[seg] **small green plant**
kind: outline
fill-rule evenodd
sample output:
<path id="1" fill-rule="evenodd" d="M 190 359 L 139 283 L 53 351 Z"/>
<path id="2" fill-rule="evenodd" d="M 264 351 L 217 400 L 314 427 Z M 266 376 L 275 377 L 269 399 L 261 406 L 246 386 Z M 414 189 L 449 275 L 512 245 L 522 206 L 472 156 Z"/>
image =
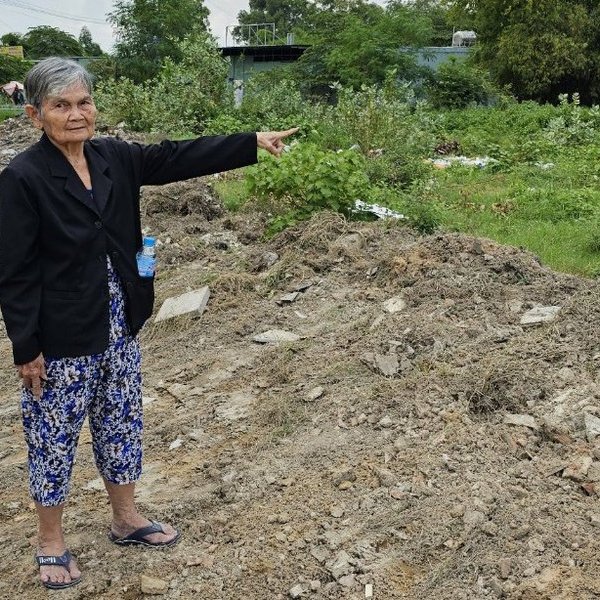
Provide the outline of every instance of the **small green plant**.
<path id="1" fill-rule="evenodd" d="M 368 198 L 369 182 L 365 172 L 364 158 L 358 151 L 348 150 L 335 152 L 322 149 L 313 144 L 305 143 L 297 143 L 278 160 L 268 156 L 255 167 L 248 170 L 247 177 L 250 193 L 259 199 L 282 202 L 282 210 L 276 211 L 274 223 L 281 229 L 294 222 L 305 219 L 315 212 L 326 209 L 349 215 L 357 199 Z"/>
<path id="2" fill-rule="evenodd" d="M 550 120 L 544 132 L 545 137 L 553 143 L 565 146 L 584 143 L 592 141 L 596 138 L 600 127 L 600 109 L 597 105 L 589 109 L 580 106 L 580 98 L 578 93 L 574 93 L 570 98 L 567 93 L 559 95 L 560 114 L 554 118 Z"/>

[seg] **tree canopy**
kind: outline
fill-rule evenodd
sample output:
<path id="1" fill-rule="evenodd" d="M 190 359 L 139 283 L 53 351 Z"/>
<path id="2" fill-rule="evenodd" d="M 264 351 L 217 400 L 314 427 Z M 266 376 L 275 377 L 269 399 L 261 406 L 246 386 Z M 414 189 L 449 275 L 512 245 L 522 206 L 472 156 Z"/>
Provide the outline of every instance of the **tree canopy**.
<path id="1" fill-rule="evenodd" d="M 336 81 L 357 88 L 364 84 L 382 83 L 391 69 L 397 70 L 398 76 L 408 78 L 416 74 L 415 59 L 409 48 L 427 45 L 432 35 L 432 24 L 430 19 L 400 2 L 391 2 L 385 8 L 362 0 L 324 0 L 320 9 L 305 26 L 301 36 L 311 45 L 297 65 L 306 79 L 317 85 L 326 85 Z"/>
<path id="2" fill-rule="evenodd" d="M 280 40 L 285 40 L 287 34 L 301 29 L 313 18 L 317 11 L 316 4 L 303 0 L 249 0 L 249 9 L 240 11 L 238 15 L 238 22 L 242 25 L 265 23 L 275 23 L 275 36 Z M 245 38 L 242 30 L 239 37 Z"/>
<path id="3" fill-rule="evenodd" d="M 283 41 L 287 33 L 294 32 L 296 43 L 310 46 L 294 68 L 294 75 L 313 89 L 327 86 L 336 81 L 357 88 L 364 84 L 380 83 L 384 81 L 388 72 L 394 68 L 400 76 L 409 76 L 415 73 L 415 58 L 405 48 L 432 44 L 436 37 L 451 37 L 445 18 L 447 10 L 434 0 L 414 0 L 409 3 L 398 0 L 389 2 L 385 8 L 367 0 L 290 0 L 250 0 L 249 10 L 240 12 L 238 16 L 240 24 L 262 23 L 274 23 L 276 36 Z M 242 29 L 240 37 L 245 38 Z"/>
<path id="4" fill-rule="evenodd" d="M 22 37 L 20 33 L 10 32 L 5 34 L 0 37 L 0 44 L 8 46 L 16 46 L 21 45 L 21 37 Z"/>
<path id="5" fill-rule="evenodd" d="M 209 11 L 204 5 L 202 0 L 117 0 L 113 12 L 109 14 L 109 20 L 116 30 L 118 40 L 115 46 L 115 56 L 118 60 L 118 75 L 124 75 L 139 83 L 151 78 L 157 74 L 164 59 L 168 57 L 175 61 L 181 60 L 182 56 L 179 44 L 185 37 L 197 31 L 206 31 Z"/>
<path id="6" fill-rule="evenodd" d="M 102 56 L 103 52 L 101 48 L 98 44 L 94 42 L 90 31 L 85 25 L 81 30 L 78 40 L 85 56 L 95 57 L 98 56 Z"/>
<path id="7" fill-rule="evenodd" d="M 452 4 L 455 18 L 471 24 L 477 32 L 479 45 L 477 59 L 486 66 L 500 83 L 510 84 L 518 97 L 542 100 L 555 100 L 558 93 L 579 91 L 584 99 L 597 101 L 600 94 L 600 80 L 597 72 L 600 61 L 600 7 L 596 0 L 479 0 L 454 0 Z"/>
<path id="8" fill-rule="evenodd" d="M 36 27 L 30 28 L 26 34 L 22 36 L 20 43 L 24 48 L 24 54 L 27 59 L 39 59 L 51 56 L 79 56 L 83 55 L 83 50 L 78 40 L 71 34 L 54 27 L 44 25 Z"/>
<path id="9" fill-rule="evenodd" d="M 0 39 L 1 45 L 15 46 L 22 45 L 26 59 L 39 59 L 51 56 L 102 56 L 103 52 L 100 46 L 93 41 L 91 33 L 87 27 L 82 28 L 78 39 L 71 34 L 50 26 L 31 27 L 26 34 L 11 32 L 3 35 Z"/>

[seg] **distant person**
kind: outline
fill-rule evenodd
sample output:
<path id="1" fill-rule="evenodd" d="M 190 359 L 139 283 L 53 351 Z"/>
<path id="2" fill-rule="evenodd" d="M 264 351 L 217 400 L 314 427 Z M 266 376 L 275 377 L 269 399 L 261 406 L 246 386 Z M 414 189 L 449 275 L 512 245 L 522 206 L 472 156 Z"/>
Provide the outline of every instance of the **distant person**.
<path id="1" fill-rule="evenodd" d="M 15 87 L 11 96 L 13 103 L 18 106 L 25 104 L 25 98 L 23 92 L 18 88 L 20 87 L 16 86 Z"/>
<path id="2" fill-rule="evenodd" d="M 142 408 L 140 350 L 137 334 L 152 312 L 154 296 L 153 279 L 139 276 L 135 255 L 142 245 L 139 196 L 141 186 L 163 184 L 249 165 L 257 161 L 257 146 L 279 157 L 283 149 L 283 139 L 297 131 L 246 133 L 148 145 L 131 144 L 111 138 L 94 138 L 96 115 L 90 75 L 76 62 L 54 56 L 37 63 L 26 76 L 27 114 L 43 134 L 39 141 L 12 161 L 0 175 L 0 305 L 23 389 L 21 399 L 23 425 L 28 451 L 29 486 L 38 515 L 38 548 L 36 557 L 43 586 L 56 590 L 80 583 L 81 573 L 64 540 L 62 521 L 79 434 L 86 415 L 89 419 L 95 461 L 110 498 L 112 517 L 109 539 L 116 544 L 164 547 L 177 543 L 181 534 L 174 527 L 151 521 L 140 514 L 134 502 L 135 482 L 140 478 L 142 463 Z"/>

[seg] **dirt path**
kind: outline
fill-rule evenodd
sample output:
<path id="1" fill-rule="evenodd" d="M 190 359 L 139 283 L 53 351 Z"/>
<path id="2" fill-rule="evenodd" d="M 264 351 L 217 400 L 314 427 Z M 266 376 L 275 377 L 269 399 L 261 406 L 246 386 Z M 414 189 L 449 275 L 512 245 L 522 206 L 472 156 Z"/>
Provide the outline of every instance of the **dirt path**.
<path id="1" fill-rule="evenodd" d="M 260 241 L 261 219 L 254 214 L 225 215 L 205 184 L 194 182 L 144 192 L 144 224 L 160 238 L 156 309 L 166 297 L 209 284 L 212 296 L 204 317 L 145 326 L 143 334 L 145 388 L 145 471 L 137 497 L 149 516 L 173 522 L 184 531 L 183 543 L 167 552 L 117 548 L 106 539 L 109 509 L 92 462 L 89 431 L 82 434 L 70 501 L 65 522 L 69 543 L 85 575 L 80 588 L 60 593 L 60 598 L 142 599 L 140 579 L 144 573 L 167 583 L 165 598 L 266 599 L 288 598 L 359 599 L 373 586 L 373 599 L 464 600 L 501 597 L 526 600 L 599 599 L 600 447 L 597 435 L 600 292 L 598 283 L 553 273 L 526 252 L 450 233 L 422 238 L 391 223 L 349 223 L 328 213 L 267 243 Z M 35 519 L 26 488 L 26 458 L 8 342 L 2 330 L 0 341 L 0 508 L 0 598 L 48 598 L 37 582 L 32 560 Z M 526 326 L 520 320 L 535 306 L 561 306 L 552 322 Z M 260 345 L 251 338 L 273 328 L 300 335 L 296 342 Z M 17 150 L 29 143 L 22 121 L 0 125 Z M 301 289 L 293 302 L 280 302 L 282 295 Z"/>

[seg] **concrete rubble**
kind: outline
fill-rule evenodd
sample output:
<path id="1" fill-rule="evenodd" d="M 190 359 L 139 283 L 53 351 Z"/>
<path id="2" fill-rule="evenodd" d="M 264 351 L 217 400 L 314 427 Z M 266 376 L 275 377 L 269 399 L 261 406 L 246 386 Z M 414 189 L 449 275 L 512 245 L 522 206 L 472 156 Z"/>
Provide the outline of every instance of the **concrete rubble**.
<path id="1" fill-rule="evenodd" d="M 190 314 L 195 317 L 200 317 L 204 312 L 210 297 L 210 289 L 206 286 L 197 290 L 187 292 L 176 297 L 169 298 L 164 301 L 155 319 L 155 323 L 175 318 L 179 316 Z"/>

